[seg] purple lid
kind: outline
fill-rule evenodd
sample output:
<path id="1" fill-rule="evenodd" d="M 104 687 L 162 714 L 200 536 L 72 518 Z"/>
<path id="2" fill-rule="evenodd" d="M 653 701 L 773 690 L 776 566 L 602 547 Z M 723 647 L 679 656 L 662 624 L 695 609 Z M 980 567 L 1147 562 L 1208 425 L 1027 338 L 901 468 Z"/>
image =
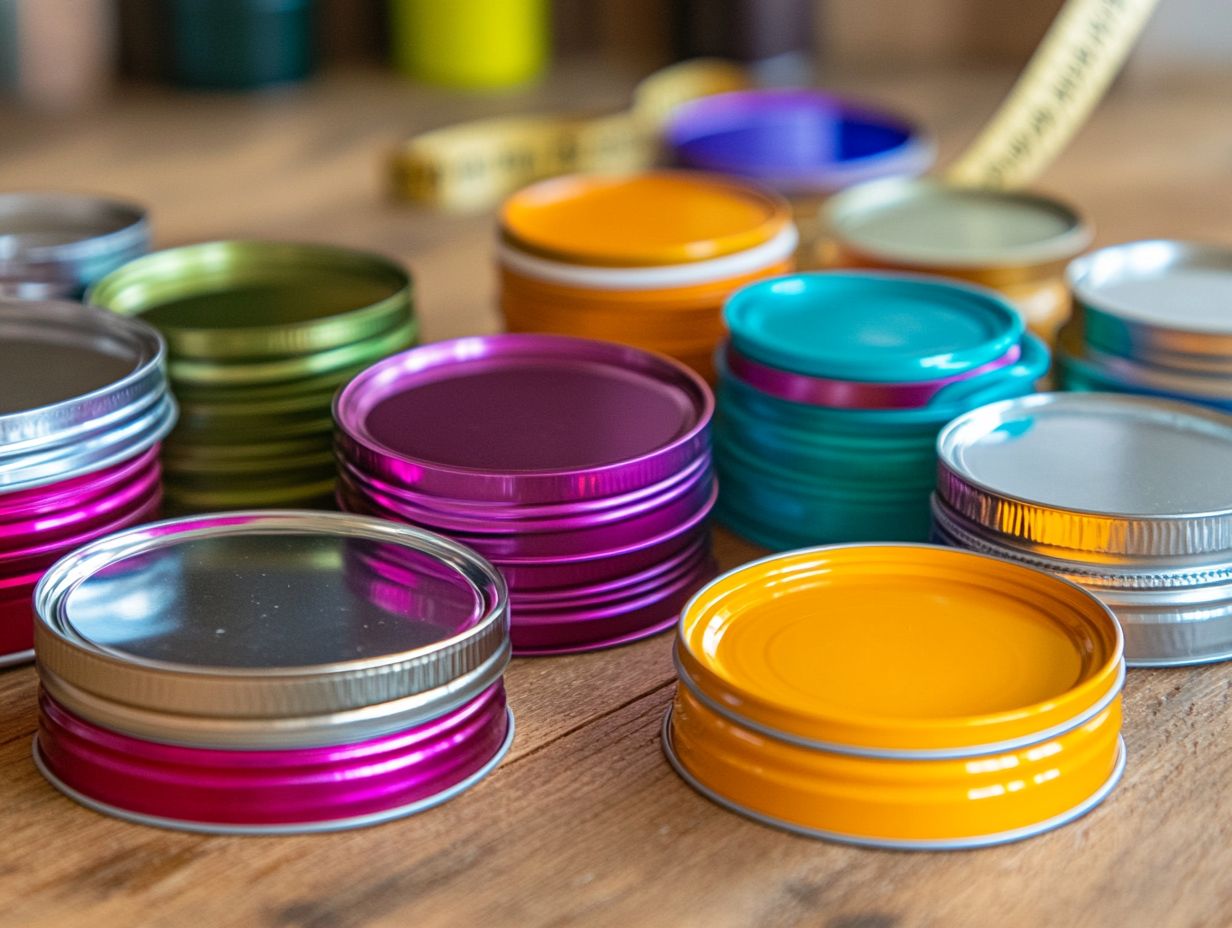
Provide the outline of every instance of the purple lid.
<path id="1" fill-rule="evenodd" d="M 931 166 L 935 153 L 931 140 L 915 125 L 900 117 L 849 102 L 809 88 L 740 91 L 704 97 L 679 108 L 666 129 L 666 142 L 678 162 L 687 167 L 751 177 L 786 193 L 829 193 L 855 183 L 894 175 L 919 176 Z"/>
<path id="2" fill-rule="evenodd" d="M 671 359 L 622 345 L 553 335 L 508 334 L 457 339 L 409 350 L 366 369 L 341 391 L 334 404 L 340 454 L 362 472 L 434 496 L 531 504 L 590 499 L 623 493 L 669 478 L 707 452 L 713 401 L 709 388 L 696 374 Z"/>

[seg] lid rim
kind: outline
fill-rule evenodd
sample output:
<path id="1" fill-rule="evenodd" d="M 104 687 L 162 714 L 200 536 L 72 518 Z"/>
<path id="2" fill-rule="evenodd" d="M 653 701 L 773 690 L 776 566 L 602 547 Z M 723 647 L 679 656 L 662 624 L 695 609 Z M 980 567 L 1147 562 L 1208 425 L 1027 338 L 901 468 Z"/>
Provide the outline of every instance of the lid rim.
<path id="1" fill-rule="evenodd" d="M 419 472 L 415 491 L 443 495 L 451 488 L 457 496 L 535 503 L 611 495 L 655 483 L 709 451 L 708 433 L 714 410 L 714 398 L 708 386 L 693 370 L 666 356 L 624 345 L 559 335 L 509 333 L 498 335 L 466 337 L 420 346 L 379 361 L 353 379 L 336 395 L 333 405 L 338 453 L 355 468 L 398 482 L 398 470 L 409 464 Z M 588 359 L 620 365 L 622 371 L 640 368 L 647 378 L 667 372 L 691 387 L 690 405 L 695 417 L 688 429 L 661 446 L 638 455 L 602 465 L 551 469 L 499 470 L 443 464 L 399 452 L 370 434 L 364 420 L 377 403 L 396 392 L 397 383 L 407 376 L 424 374 L 485 358 L 549 358 L 575 362 L 583 349 Z M 576 477 L 586 477 L 586 487 L 578 487 Z"/>
<path id="2" fill-rule="evenodd" d="M 238 327 L 202 327 L 160 326 L 177 356 L 231 359 L 293 355 L 345 346 L 358 338 L 387 330 L 391 317 L 412 316 L 413 280 L 406 268 L 384 255 L 359 249 L 315 243 L 256 239 L 224 239 L 168 248 L 147 254 L 109 273 L 87 289 L 83 300 L 122 316 L 139 317 L 163 304 L 158 299 L 133 306 L 117 306 L 126 291 L 146 285 L 151 275 L 160 282 L 180 281 L 174 295 L 200 294 L 202 282 L 197 277 L 203 267 L 211 271 L 211 279 L 232 283 L 249 279 L 268 279 L 272 270 L 284 271 L 327 265 L 331 271 L 348 270 L 387 277 L 393 290 L 381 300 L 316 317 L 278 324 Z M 184 281 L 186 261 L 192 271 Z"/>
<path id="3" fill-rule="evenodd" d="M 1062 201 L 1045 195 L 1000 191 L 981 191 L 976 188 L 955 188 L 935 179 L 890 177 L 859 184 L 840 192 L 826 202 L 821 211 L 822 223 L 845 248 L 889 264 L 910 264 L 919 267 L 946 267 L 963 270 L 1006 266 L 1033 267 L 1068 261 L 1087 248 L 1093 237 L 1092 227 L 1082 214 Z M 955 194 L 981 196 L 1046 207 L 1053 212 L 1063 214 L 1070 227 L 1063 232 L 1032 246 L 1018 246 L 990 252 L 975 252 L 957 255 L 940 251 L 882 248 L 855 239 L 842 228 L 852 217 L 931 195 Z"/>
<path id="4" fill-rule="evenodd" d="M 887 740 L 902 742 L 915 738 L 917 745 L 899 750 L 929 750 L 939 736 L 964 731 L 968 736 L 956 735 L 956 743 L 940 749 L 949 752 L 991 742 L 972 741 L 969 733 L 999 727 L 1024 725 L 1030 719 L 1059 712 L 1059 704 L 1081 704 L 1080 715 L 1093 703 L 1103 699 L 1110 688 L 1118 692 L 1124 673 L 1124 641 L 1121 629 L 1109 607 L 1077 583 L 1024 565 L 1010 563 L 988 554 L 919 543 L 866 542 L 815 546 L 767 556 L 728 571 L 698 591 L 686 603 L 677 624 L 676 652 L 687 669 L 694 665 L 723 692 L 732 694 L 742 705 L 755 707 L 761 717 L 768 713 L 779 714 L 787 725 L 801 725 L 805 728 L 828 727 L 852 733 L 847 747 L 895 750 L 886 744 Z M 1091 623 L 1092 634 L 1103 638 L 1107 646 L 1104 663 L 1087 668 L 1086 675 L 1070 688 L 1047 699 L 1001 712 L 942 718 L 902 718 L 865 715 L 856 713 L 810 712 L 761 697 L 744 685 L 710 671 L 706 658 L 691 651 L 688 627 L 713 589 L 738 574 L 783 560 L 861 549 L 932 551 L 971 559 L 1021 573 L 1074 594 L 1091 609 L 1087 619 L 1096 614 L 1106 624 L 1101 628 Z M 705 689 L 705 683 L 689 671 L 699 689 Z M 816 741 L 794 730 L 789 734 Z M 751 717 L 739 712 L 743 725 Z M 785 728 L 770 726 L 776 732 L 787 733 Z"/>
<path id="5" fill-rule="evenodd" d="M 342 711 L 413 695 L 444 685 L 508 645 L 508 590 L 499 572 L 475 552 L 432 533 L 375 519 L 349 515 L 288 510 L 269 510 L 190 516 L 143 525 L 88 544 L 57 562 L 41 579 L 34 592 L 36 649 L 38 664 L 68 682 L 104 700 L 161 706 L 167 710 L 207 716 L 249 717 L 262 711 L 285 715 L 293 705 L 299 714 Z M 410 650 L 363 659 L 290 667 L 214 667 L 163 661 L 128 654 L 83 638 L 72 626 L 64 610 L 68 596 L 97 571 L 133 555 L 201 538 L 270 533 L 320 533 L 397 544 L 424 553 L 459 572 L 472 571 L 471 581 L 485 611 L 470 627 L 445 639 Z"/>
<path id="6" fill-rule="evenodd" d="M 652 169 L 621 174 L 568 174 L 535 182 L 507 198 L 501 206 L 497 219 L 501 237 L 532 254 L 570 264 L 598 267 L 615 265 L 648 267 L 692 263 L 734 254 L 763 243 L 772 238 L 784 227 L 792 224 L 790 206 L 780 195 L 753 182 L 720 174 L 677 169 Z M 591 246 L 570 248 L 550 239 L 545 241 L 541 231 L 532 235 L 520 234 L 517 227 L 526 224 L 510 216 L 526 200 L 543 200 L 552 191 L 582 186 L 581 198 L 586 196 L 597 187 L 640 183 L 669 182 L 688 185 L 755 202 L 762 208 L 764 215 L 760 221 L 744 230 L 662 246 L 649 250 L 644 247 L 624 245 L 613 257 L 613 251 Z M 557 205 L 571 198 L 557 196 L 551 203 Z"/>
<path id="7" fill-rule="evenodd" d="M 1222 509 L 1161 513 L 1114 513 L 1041 502 L 999 489 L 971 473 L 957 458 L 960 452 L 972 443 L 960 437 L 982 420 L 993 422 L 1012 411 L 1054 407 L 1077 408 L 1094 405 L 1106 413 L 1108 409 L 1144 411 L 1203 423 L 1209 430 L 1219 430 L 1227 441 L 1232 442 L 1232 428 L 1226 415 L 1191 404 L 1161 398 L 1112 393 L 1052 393 L 1036 394 L 995 402 L 960 415 L 941 430 L 937 440 L 938 470 L 937 495 L 952 508 L 978 525 L 1012 525 L 1022 527 L 1024 539 L 1064 549 L 1085 550 L 1071 543 L 1073 539 L 1098 538 L 1102 553 L 1129 556 L 1193 556 L 1232 550 L 1232 506 Z"/>

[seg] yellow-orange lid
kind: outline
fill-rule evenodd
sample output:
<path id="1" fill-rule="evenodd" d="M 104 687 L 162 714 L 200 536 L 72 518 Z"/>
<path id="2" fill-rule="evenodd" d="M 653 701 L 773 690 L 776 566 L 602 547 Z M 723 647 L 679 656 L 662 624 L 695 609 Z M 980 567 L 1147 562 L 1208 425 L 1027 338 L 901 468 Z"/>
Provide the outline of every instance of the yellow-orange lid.
<path id="1" fill-rule="evenodd" d="M 722 576 L 698 593 L 683 612 L 676 655 L 684 681 L 718 709 L 764 730 L 837 750 L 943 753 L 1030 742 L 1084 720 L 1114 698 L 1123 677 L 1121 632 L 1110 612 L 1089 592 L 1043 572 L 964 551 L 924 545 L 852 545 L 810 549 L 760 560 Z"/>
<path id="2" fill-rule="evenodd" d="M 572 175 L 545 180 L 525 188 L 506 200 L 500 216 L 502 236 L 518 249 L 555 260 L 586 265 L 641 267 L 688 263 L 733 254 L 768 242 L 791 222 L 790 205 L 775 193 L 744 182 L 703 173 L 679 171 L 651 171 L 625 175 Z"/>

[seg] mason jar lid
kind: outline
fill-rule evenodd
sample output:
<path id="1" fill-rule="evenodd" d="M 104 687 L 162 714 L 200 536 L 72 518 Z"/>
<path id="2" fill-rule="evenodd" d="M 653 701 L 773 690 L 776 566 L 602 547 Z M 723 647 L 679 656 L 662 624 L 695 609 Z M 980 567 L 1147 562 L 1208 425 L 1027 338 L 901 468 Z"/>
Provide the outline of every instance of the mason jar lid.
<path id="1" fill-rule="evenodd" d="M 460 500 L 485 500 L 512 505 L 580 502 L 637 490 L 671 477 L 709 453 L 708 431 L 714 403 L 710 389 L 695 373 L 666 357 L 613 343 L 552 335 L 507 334 L 464 338 L 422 346 L 376 363 L 339 392 L 334 405 L 340 455 L 358 470 L 420 493 Z"/>
<path id="2" fill-rule="evenodd" d="M 1163 563 L 1204 562 L 1232 559 L 1232 497 L 1226 479 L 1232 471 L 1232 419 L 1191 405 L 1153 398 L 1106 393 L 1053 393 L 1034 395 L 987 405 L 956 418 L 938 437 L 938 497 L 963 518 L 1031 551 L 1106 564 L 1147 559 Z"/>
<path id="3" fill-rule="evenodd" d="M 1093 348 L 1145 364 L 1185 372 L 1232 373 L 1232 248 L 1177 241 L 1153 240 L 1120 244 L 1101 249 L 1072 262 L 1068 270 L 1069 282 L 1082 317 L 1084 340 Z"/>
<path id="4" fill-rule="evenodd" d="M 674 111 L 665 131 L 667 145 L 678 161 L 691 168 L 750 177 L 788 194 L 829 193 L 858 182 L 894 175 L 917 175 L 930 167 L 936 150 L 930 138 L 904 118 L 813 89 L 791 88 L 745 90 L 707 96 L 685 104 Z"/>
<path id="5" fill-rule="evenodd" d="M 850 544 L 807 549 L 769 557 L 735 569 L 704 588 L 682 610 L 676 656 L 681 682 L 710 708 L 743 726 L 782 740 L 833 753 L 912 760 L 984 755 L 1036 743 L 1077 727 L 1104 711 L 1118 695 L 1123 679 L 1122 634 L 1108 609 L 1084 589 L 1041 571 L 968 552 L 925 545 Z"/>
<path id="6" fill-rule="evenodd" d="M 499 679 L 510 654 L 507 586 L 493 567 L 471 550 L 430 533 L 370 518 L 298 511 L 230 512 L 165 521 L 124 531 L 81 548 L 52 566 L 35 590 L 36 652 L 43 684 L 60 704 L 91 722 L 151 740 L 198 745 L 267 748 L 350 742 L 406 728 L 467 702 Z"/>
<path id="7" fill-rule="evenodd" d="M 0 296 L 51 298 L 77 296 L 84 287 L 149 249 L 149 225 L 145 210 L 134 204 L 109 198 L 64 193 L 24 192 L 0 194 Z"/>
<path id="8" fill-rule="evenodd" d="M 1083 341 L 1081 328 L 1074 320 L 1061 329 L 1057 338 L 1057 364 L 1063 373 L 1072 372 L 1093 383 L 1106 384 L 1111 391 L 1147 394 L 1198 403 L 1226 411 L 1232 408 L 1232 379 L 1229 375 L 1198 366 L 1192 369 L 1159 366 L 1098 349 Z"/>
<path id="9" fill-rule="evenodd" d="M 747 285 L 731 296 L 723 312 L 736 349 L 753 360 L 799 374 L 853 381 L 902 383 L 943 380 L 975 370 L 997 361 L 1019 345 L 1025 328 L 1021 318 L 1008 301 L 990 290 L 945 280 L 892 273 L 824 271 L 789 275 Z"/>
<path id="10" fill-rule="evenodd" d="M 411 282 L 408 273 L 395 262 L 377 255 L 330 246 L 262 241 L 222 241 L 190 245 L 157 252 L 132 262 L 95 284 L 86 294 L 87 301 L 126 315 L 140 315 L 163 333 L 176 360 L 193 359 L 204 364 L 250 359 L 302 358 L 308 375 L 314 355 L 381 335 L 406 322 L 410 314 Z"/>
<path id="11" fill-rule="evenodd" d="M 1034 194 L 977 188 L 955 187 L 933 179 L 888 178 L 851 187 L 828 200 L 822 214 L 824 223 L 846 251 L 887 264 L 922 268 L 1035 267 L 1068 261 L 1088 246 L 1093 232 L 1078 213 L 1060 202 Z"/>
<path id="12" fill-rule="evenodd" d="M 746 182 L 704 173 L 660 170 L 623 175 L 578 174 L 541 181 L 518 192 L 506 201 L 500 213 L 501 234 L 507 243 L 538 257 L 575 264 L 632 267 L 684 264 L 735 254 L 769 242 L 791 224 L 790 206 L 777 194 Z"/>
<path id="13" fill-rule="evenodd" d="M 74 302 L 0 301 L 0 493 L 33 487 L 101 468 L 148 449 L 169 431 L 177 413 L 167 389 L 164 343 L 158 333 L 146 324 Z"/>

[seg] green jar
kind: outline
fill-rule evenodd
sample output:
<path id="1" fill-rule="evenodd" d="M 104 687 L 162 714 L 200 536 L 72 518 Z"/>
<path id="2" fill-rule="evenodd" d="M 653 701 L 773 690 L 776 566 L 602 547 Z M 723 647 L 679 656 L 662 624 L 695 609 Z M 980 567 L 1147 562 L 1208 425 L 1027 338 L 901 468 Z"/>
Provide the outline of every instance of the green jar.
<path id="1" fill-rule="evenodd" d="M 314 0 L 171 0 L 168 15 L 172 79 L 182 86 L 202 89 L 247 90 L 304 80 L 314 68 Z"/>

